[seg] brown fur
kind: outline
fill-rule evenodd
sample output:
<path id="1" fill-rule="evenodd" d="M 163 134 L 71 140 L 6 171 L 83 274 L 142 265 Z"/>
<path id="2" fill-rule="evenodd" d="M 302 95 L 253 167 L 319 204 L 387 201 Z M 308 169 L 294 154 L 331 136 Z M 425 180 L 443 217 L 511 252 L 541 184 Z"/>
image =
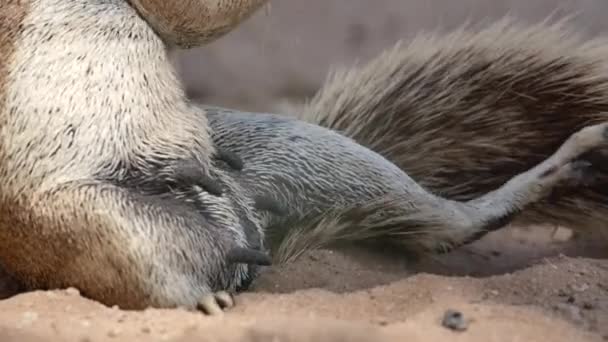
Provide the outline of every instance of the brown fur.
<path id="1" fill-rule="evenodd" d="M 464 28 L 448 34 L 421 34 L 409 44 L 400 44 L 360 68 L 335 72 L 321 90 L 298 116 L 304 120 L 337 130 L 386 157 L 431 191 L 454 200 L 470 200 L 500 186 L 517 174 L 528 169 L 547 157 L 572 133 L 585 126 L 608 120 L 608 44 L 604 39 L 585 40 L 568 27 L 566 20 L 528 25 L 508 18 L 479 30 Z M 608 204 L 608 184 L 602 183 L 591 188 L 582 187 L 555 200 L 544 200 L 524 212 L 517 221 L 521 224 L 549 223 L 568 226 L 585 232 L 607 232 Z"/>
<path id="2" fill-rule="evenodd" d="M 0 215 L 0 262 L 10 274 L 30 288 L 78 287 L 83 294 L 105 304 L 131 308 L 183 306 L 194 309 L 201 300 L 206 311 L 215 311 L 207 305 L 216 299 L 215 292 L 235 289 L 245 284 L 252 269 L 247 265 L 231 263 L 227 258 L 232 248 L 245 248 L 255 243 L 246 230 L 259 230 L 253 203 L 224 170 L 218 168 L 214 159 L 217 151 L 211 142 L 205 112 L 190 105 L 167 56 L 167 46 L 126 1 L 58 0 L 17 1 L 0 0 Z M 196 179 L 213 179 L 221 193 L 213 194 L 204 190 L 205 181 L 195 184 L 180 182 L 179 174 L 185 166 L 195 164 L 200 173 Z M 211 13 L 225 29 L 245 18 L 243 9 L 225 6 Z M 190 33 L 205 37 L 214 28 L 202 25 Z M 160 2 L 138 1 L 155 9 Z"/>
<path id="3" fill-rule="evenodd" d="M 202 45 L 220 37 L 231 30 L 269 0 L 184 0 L 179 2 L 160 0 L 129 0 L 167 43 L 183 47 Z"/>

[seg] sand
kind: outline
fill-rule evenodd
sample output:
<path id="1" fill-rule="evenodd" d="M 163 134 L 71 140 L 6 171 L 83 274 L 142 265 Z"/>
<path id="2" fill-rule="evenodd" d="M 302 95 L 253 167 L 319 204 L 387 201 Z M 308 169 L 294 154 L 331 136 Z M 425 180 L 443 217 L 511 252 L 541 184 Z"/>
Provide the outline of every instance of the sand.
<path id="1" fill-rule="evenodd" d="M 532 229 L 509 228 L 491 235 L 479 242 L 450 254 L 431 259 L 414 261 L 393 253 L 381 255 L 355 249 L 338 251 L 324 250 L 309 253 L 294 263 L 265 270 L 249 292 L 236 296 L 237 305 L 220 317 L 206 317 L 199 313 L 176 310 L 121 311 L 82 297 L 77 290 L 39 291 L 9 295 L 10 288 L 3 288 L 5 299 L 0 301 L 0 341 L 327 341 L 485 341 L 608 341 L 608 252 L 599 239 L 571 239 L 567 230 L 536 227 Z M 446 310 L 455 310 L 462 314 L 456 330 L 443 326 L 442 320 Z"/>

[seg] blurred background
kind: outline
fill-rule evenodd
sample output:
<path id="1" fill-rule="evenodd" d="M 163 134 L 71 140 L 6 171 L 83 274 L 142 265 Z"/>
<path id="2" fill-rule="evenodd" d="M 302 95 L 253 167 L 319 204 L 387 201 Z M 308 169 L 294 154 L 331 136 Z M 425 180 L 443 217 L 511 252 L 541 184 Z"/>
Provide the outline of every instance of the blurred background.
<path id="1" fill-rule="evenodd" d="M 283 100 L 298 101 L 310 96 L 319 88 L 332 67 L 364 62 L 403 39 L 408 39 L 421 30 L 449 30 L 466 22 L 477 23 L 495 19 L 508 14 L 529 22 L 541 20 L 551 15 L 575 15 L 573 22 L 585 35 L 596 35 L 608 32 L 608 0 L 305 0 L 271 0 L 270 10 L 262 10 L 230 34 L 204 47 L 179 53 L 175 61 L 186 84 L 189 93 L 194 99 L 205 103 L 253 111 L 280 111 Z"/>

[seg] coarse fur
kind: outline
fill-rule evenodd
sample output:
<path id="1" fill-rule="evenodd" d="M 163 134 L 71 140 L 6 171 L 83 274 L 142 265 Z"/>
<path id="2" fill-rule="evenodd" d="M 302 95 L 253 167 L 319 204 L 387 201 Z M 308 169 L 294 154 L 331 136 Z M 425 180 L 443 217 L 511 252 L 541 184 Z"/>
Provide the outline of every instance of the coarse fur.
<path id="1" fill-rule="evenodd" d="M 585 129 L 569 140 L 554 154 L 538 165 L 514 177 L 496 189 L 469 201 L 456 201 L 448 200 L 429 192 L 418 184 L 402 170 L 380 155 L 344 136 L 325 128 L 288 117 L 270 114 L 237 112 L 227 109 L 206 107 L 213 139 L 217 146 L 239 153 L 246 166 L 235 178 L 243 188 L 254 194 L 271 195 L 279 203 L 285 203 L 279 210 L 281 217 L 269 211 L 262 221 L 276 262 L 291 262 L 305 251 L 338 243 L 371 243 L 392 244 L 412 252 L 425 253 L 444 252 L 479 238 L 488 232 L 503 227 L 529 205 L 550 194 L 553 190 L 585 185 L 586 181 L 595 179 L 592 175 L 572 166 L 587 165 L 582 161 L 576 161 L 584 152 L 604 144 L 580 145 L 590 128 Z"/>
<path id="2" fill-rule="evenodd" d="M 163 1 L 175 11 L 163 20 L 159 1 L 137 0 L 137 10 L 124 0 L 0 0 L 0 186 L 0 262 L 10 274 L 30 288 L 48 288 L 77 287 L 87 296 L 105 304 L 134 309 L 150 306 L 194 308 L 198 306 L 208 312 L 231 304 L 222 290 L 232 291 L 246 285 L 254 273 L 254 268 L 237 261 L 249 247 L 263 250 L 263 236 L 254 202 L 230 175 L 237 170 L 218 167 L 216 157 L 222 157 L 210 141 L 208 124 L 204 112 L 190 105 L 166 54 L 175 34 L 182 36 L 179 46 L 196 45 L 228 31 L 264 1 Z M 169 25 L 175 17 L 198 3 L 206 24 L 201 26 Z"/>
<path id="3" fill-rule="evenodd" d="M 450 33 L 428 32 L 419 34 L 409 43 L 402 42 L 362 66 L 335 71 L 316 95 L 294 114 L 299 119 L 337 131 L 387 158 L 429 191 L 452 200 L 468 201 L 502 185 L 517 174 L 530 168 L 546 158 L 570 135 L 583 127 L 608 120 L 608 42 L 603 38 L 585 38 L 569 26 L 569 18 L 557 20 L 550 19 L 530 25 L 507 17 L 499 21 L 476 29 L 468 24 Z M 562 192 L 559 198 L 546 198 L 523 211 L 513 223 L 518 225 L 547 224 L 566 226 L 582 233 L 600 234 L 608 237 L 608 187 L 605 181 L 600 181 L 592 187 L 574 188 Z M 607 171 L 604 152 L 597 151 L 587 156 L 597 170 Z M 373 182 L 373 175 L 360 176 Z"/>
<path id="4" fill-rule="evenodd" d="M 608 107 L 608 82 L 604 57 L 608 55 L 608 45 L 604 39 L 584 40 L 569 28 L 566 20 L 529 25 L 506 18 L 479 30 L 465 26 L 449 34 L 419 34 L 410 45 L 399 44 L 362 67 L 335 72 L 321 90 L 301 111 L 293 113 L 299 120 L 259 113 L 240 114 L 224 109 L 212 110 L 210 117 L 216 143 L 241 155 L 249 166 L 244 170 L 242 186 L 277 196 L 288 214 L 276 221 L 270 218 L 268 232 L 285 240 L 273 243 L 276 260 L 290 260 L 310 248 L 324 246 L 341 240 L 370 242 L 377 239 L 405 245 L 409 249 L 449 249 L 482 236 L 482 232 L 469 239 L 453 216 L 449 222 L 426 221 L 400 207 L 415 205 L 415 195 L 406 204 L 395 200 L 385 205 L 368 205 L 387 196 L 401 197 L 410 191 L 424 189 L 437 197 L 433 209 L 418 208 L 418 214 L 432 216 L 447 208 L 442 198 L 467 202 L 487 194 L 548 157 L 572 134 L 583 127 L 605 121 Z M 607 234 L 603 221 L 606 172 L 605 151 L 597 150 L 583 156 L 594 165 L 594 186 L 565 186 L 511 218 L 521 225 L 544 223 L 570 226 L 580 231 Z M 388 223 L 370 221 L 346 226 L 343 222 L 353 223 L 340 208 L 353 207 L 358 210 L 355 216 L 380 215 L 393 221 Z"/>

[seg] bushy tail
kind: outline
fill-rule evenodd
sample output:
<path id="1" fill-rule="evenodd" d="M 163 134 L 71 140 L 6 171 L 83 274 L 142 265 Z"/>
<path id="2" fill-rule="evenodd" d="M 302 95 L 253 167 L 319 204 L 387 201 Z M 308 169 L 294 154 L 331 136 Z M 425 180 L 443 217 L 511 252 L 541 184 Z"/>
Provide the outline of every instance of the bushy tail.
<path id="1" fill-rule="evenodd" d="M 471 227 L 465 227 L 459 236 L 455 234 L 449 234 L 445 229 L 446 217 L 441 217 L 445 212 L 432 207 L 430 203 L 425 207 L 410 207 L 406 198 L 396 198 L 380 198 L 374 201 L 330 210 L 321 216 L 312 216 L 301 221 L 307 223 L 289 231 L 273 253 L 273 257 L 277 263 L 291 262 L 298 258 L 305 252 L 334 245 L 365 242 L 370 243 L 386 242 L 391 245 L 400 244 L 405 250 L 415 253 L 422 253 L 441 250 L 448 251 L 461 241 L 455 241 L 457 237 L 474 234 Z"/>
<path id="2" fill-rule="evenodd" d="M 608 120 L 608 44 L 602 39 L 585 39 L 568 27 L 566 20 L 527 25 L 507 18 L 478 30 L 465 27 L 448 34 L 421 34 L 408 44 L 400 43 L 365 65 L 332 73 L 321 90 L 297 115 L 300 119 L 338 131 L 382 155 L 401 168 L 424 187 L 434 193 L 455 200 L 470 200 L 499 187 L 517 174 L 529 169 L 554 152 L 567 137 L 582 127 Z M 520 217 L 521 223 L 551 223 L 589 231 L 605 230 L 608 222 L 608 186 L 599 186 L 592 189 L 581 189 L 554 202 L 542 201 L 526 210 Z"/>

